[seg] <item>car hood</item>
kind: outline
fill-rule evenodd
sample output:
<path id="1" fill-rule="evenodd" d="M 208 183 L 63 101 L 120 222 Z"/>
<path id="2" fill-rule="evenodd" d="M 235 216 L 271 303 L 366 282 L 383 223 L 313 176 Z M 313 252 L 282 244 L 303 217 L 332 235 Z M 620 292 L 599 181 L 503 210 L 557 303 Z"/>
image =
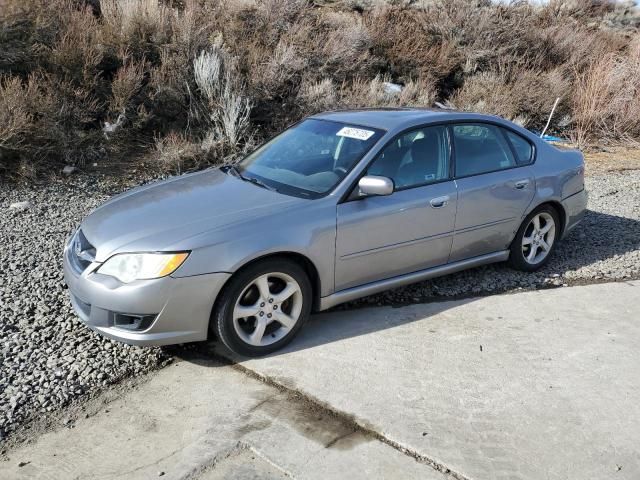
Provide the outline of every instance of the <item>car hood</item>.
<path id="1" fill-rule="evenodd" d="M 139 187 L 114 197 L 95 210 L 81 224 L 83 233 L 96 249 L 96 261 L 103 261 L 115 253 L 146 251 L 156 251 L 192 248 L 188 240 L 202 233 L 240 223 L 286 209 L 307 200 L 295 198 L 262 188 L 216 169 L 212 169 Z"/>

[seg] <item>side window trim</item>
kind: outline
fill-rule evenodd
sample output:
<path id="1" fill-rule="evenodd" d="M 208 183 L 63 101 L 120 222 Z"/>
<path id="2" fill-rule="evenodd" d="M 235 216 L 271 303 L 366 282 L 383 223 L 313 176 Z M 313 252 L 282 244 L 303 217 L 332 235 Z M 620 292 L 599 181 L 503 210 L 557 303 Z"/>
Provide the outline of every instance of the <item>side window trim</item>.
<path id="1" fill-rule="evenodd" d="M 467 178 L 526 167 L 533 165 L 535 163 L 537 151 L 534 143 L 525 137 L 507 126 L 497 123 L 480 120 L 461 120 L 457 121 L 451 121 L 447 122 L 449 133 L 451 148 L 453 171 L 452 180 Z M 516 165 L 510 167 L 473 174 L 468 175 L 458 176 L 456 171 L 457 163 L 453 130 L 453 125 L 474 124 L 494 126 L 501 132 L 501 134 L 506 141 L 514 158 Z M 507 130 L 521 137 L 531 145 L 532 151 L 529 163 L 521 165 L 517 163 L 517 156 L 511 143 L 506 134 Z"/>
<path id="2" fill-rule="evenodd" d="M 447 120 L 413 126 L 401 131 L 385 143 L 378 152 L 378 154 L 406 133 L 431 126 L 443 126 L 447 127 L 450 156 L 450 178 L 427 184 L 431 185 L 453 180 L 503 171 L 517 168 L 521 168 L 535 164 L 537 157 L 537 149 L 535 143 L 510 127 L 499 122 L 493 122 L 489 120 L 463 119 L 459 120 Z M 528 142 L 533 148 L 530 162 L 526 165 L 518 165 L 506 169 L 496 170 L 468 176 L 457 176 L 455 168 L 456 166 L 456 155 L 452 129 L 452 125 L 465 124 L 469 123 L 482 124 L 495 126 L 506 131 L 510 131 L 518 135 Z M 367 164 L 360 175 L 355 179 L 337 203 L 344 203 L 349 201 L 358 200 L 358 198 L 354 198 L 354 193 L 359 181 L 366 173 L 371 164 L 377 159 L 377 153 Z"/>
<path id="3" fill-rule="evenodd" d="M 515 148 L 509 138 L 509 137 L 504 129 L 500 128 L 499 130 L 502 137 L 507 144 L 514 158 L 516 165 L 516 166 L 520 166 L 519 163 L 519 159 L 518 154 Z"/>
<path id="4" fill-rule="evenodd" d="M 516 159 L 517 167 L 521 167 L 528 166 L 534 163 L 536 150 L 535 149 L 535 145 L 528 139 L 514 131 L 503 127 L 500 128 L 500 129 L 503 136 L 506 140 L 511 149 L 515 159 Z M 517 136 L 524 141 L 530 146 L 530 154 L 528 159 L 526 163 L 520 164 L 518 162 L 518 157 L 517 152 L 507 132 L 509 132 Z"/>
<path id="5" fill-rule="evenodd" d="M 449 165 L 448 166 L 448 177 L 433 181 L 427 181 L 423 183 L 411 185 L 399 188 L 394 188 L 394 193 L 397 192 L 433 185 L 453 180 L 451 173 L 452 157 L 452 140 L 449 134 L 449 129 L 447 124 L 433 125 L 428 124 L 422 126 L 409 129 L 397 136 L 396 140 L 403 136 L 418 130 L 423 130 L 427 128 L 442 126 L 445 132 L 445 139 L 448 144 L 447 152 Z M 365 170 L 365 174 L 371 164 L 375 161 L 376 157 L 370 163 Z M 380 151 L 383 152 L 387 145 Z"/>
<path id="6" fill-rule="evenodd" d="M 445 127 L 446 136 L 446 140 L 448 144 L 449 164 L 449 174 L 447 178 L 442 179 L 431 182 L 426 182 L 423 184 L 400 188 L 394 188 L 394 193 L 414 188 L 419 188 L 454 180 L 454 173 L 453 166 L 454 162 L 453 149 L 453 143 L 450 128 L 450 122 L 438 122 L 436 123 L 428 123 L 410 127 L 398 133 L 384 144 L 377 153 L 367 164 L 363 169 L 361 174 L 357 177 L 353 183 L 340 200 L 338 204 L 356 200 L 360 200 L 355 194 L 360 179 L 368 174 L 367 172 L 373 163 L 377 160 L 378 156 L 382 153 L 391 145 L 405 135 L 415 131 L 438 126 Z"/>
<path id="7" fill-rule="evenodd" d="M 446 124 L 450 145 L 451 162 L 450 169 L 450 176 L 454 181 L 457 177 L 457 171 L 456 173 L 457 165 L 456 154 L 455 143 L 453 139 L 453 121 Z"/>

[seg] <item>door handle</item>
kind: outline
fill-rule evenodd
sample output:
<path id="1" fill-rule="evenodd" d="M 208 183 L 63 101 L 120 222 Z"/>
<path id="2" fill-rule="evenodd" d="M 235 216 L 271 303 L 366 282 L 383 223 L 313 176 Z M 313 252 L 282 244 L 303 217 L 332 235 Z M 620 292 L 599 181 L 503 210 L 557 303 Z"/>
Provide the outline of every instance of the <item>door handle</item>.
<path id="1" fill-rule="evenodd" d="M 517 189 L 523 189 L 529 185 L 529 180 L 516 181 L 514 187 Z"/>
<path id="2" fill-rule="evenodd" d="M 447 196 L 440 196 L 442 197 L 437 197 L 430 200 L 430 205 L 434 208 L 441 208 L 447 205 L 451 197 Z"/>

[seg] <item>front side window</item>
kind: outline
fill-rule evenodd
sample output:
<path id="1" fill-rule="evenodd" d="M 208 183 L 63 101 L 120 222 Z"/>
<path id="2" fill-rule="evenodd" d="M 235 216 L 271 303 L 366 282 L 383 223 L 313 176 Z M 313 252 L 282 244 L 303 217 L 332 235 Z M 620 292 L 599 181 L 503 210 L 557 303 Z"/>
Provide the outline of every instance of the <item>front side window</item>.
<path id="1" fill-rule="evenodd" d="M 446 126 L 434 126 L 411 131 L 400 136 L 391 142 L 376 158 L 367 171 L 367 175 L 377 175 L 391 178 L 394 182 L 396 190 L 429 184 L 449 178 L 449 146 Z"/>
<path id="2" fill-rule="evenodd" d="M 487 124 L 459 124 L 452 126 L 453 140 L 455 151 L 455 169 L 457 177 L 461 177 L 491 172 L 511 168 L 517 165 L 510 147 L 498 127 Z"/>
<path id="3" fill-rule="evenodd" d="M 368 152 L 384 133 L 382 130 L 319 119 L 307 119 L 282 133 L 248 156 L 238 164 L 237 170 L 243 179 L 258 180 L 260 184 L 283 193 L 312 198 L 318 197 L 332 190 L 344 177 L 353 166 Z"/>

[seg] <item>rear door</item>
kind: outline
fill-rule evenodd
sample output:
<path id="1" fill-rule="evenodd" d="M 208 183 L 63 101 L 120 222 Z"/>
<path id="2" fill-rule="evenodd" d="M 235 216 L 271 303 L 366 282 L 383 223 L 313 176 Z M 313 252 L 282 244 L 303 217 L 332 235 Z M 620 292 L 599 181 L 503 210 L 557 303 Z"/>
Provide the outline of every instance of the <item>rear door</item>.
<path id="1" fill-rule="evenodd" d="M 343 289 L 447 263 L 451 247 L 456 208 L 456 186 L 450 175 L 450 148 L 447 127 L 439 126 L 413 130 L 402 135 L 388 145 L 369 166 L 367 174 L 385 176 L 394 180 L 395 190 L 391 195 L 356 198 L 337 205 L 336 269 L 335 278 L 337 291 Z"/>
<path id="2" fill-rule="evenodd" d="M 455 159 L 455 180 L 458 192 L 458 204 L 453 242 L 450 259 L 453 262 L 507 249 L 519 226 L 524 212 L 533 198 L 535 191 L 535 179 L 529 163 L 531 156 L 525 161 L 515 149 L 502 128 L 491 124 L 473 123 L 451 125 Z"/>

